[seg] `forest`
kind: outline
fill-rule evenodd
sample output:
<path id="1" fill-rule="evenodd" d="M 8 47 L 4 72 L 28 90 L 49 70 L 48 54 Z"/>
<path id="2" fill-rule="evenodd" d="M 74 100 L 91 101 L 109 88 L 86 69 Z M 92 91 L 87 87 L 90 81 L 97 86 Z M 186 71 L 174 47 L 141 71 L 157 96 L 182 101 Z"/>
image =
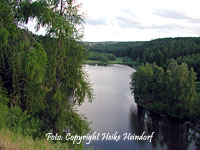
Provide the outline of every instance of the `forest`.
<path id="1" fill-rule="evenodd" d="M 200 80 L 200 71 L 197 66 L 200 66 L 200 38 L 198 37 L 179 37 L 177 38 L 169 38 L 157 39 L 149 41 L 129 42 L 110 42 L 84 43 L 84 46 L 90 51 L 110 53 L 115 55 L 117 57 L 128 57 L 135 61 L 137 65 L 140 65 L 147 62 L 150 63 L 156 62 L 157 66 L 162 66 L 165 70 L 170 60 L 173 59 L 177 60 L 178 64 L 185 63 L 187 64 L 189 68 L 192 67 L 197 74 L 197 79 Z"/>
<path id="2" fill-rule="evenodd" d="M 93 51 L 89 52 L 89 55 L 87 59 L 92 60 L 98 60 L 104 62 L 112 61 L 116 59 L 116 56 L 114 54 L 108 53 L 104 53 L 106 52 L 101 53 Z"/>
<path id="3" fill-rule="evenodd" d="M 196 92 L 196 86 L 195 82 L 196 78 L 196 74 L 191 66 L 190 70 L 185 62 L 180 65 L 179 66 L 175 60 L 174 60 L 169 63 L 166 70 L 161 67 L 157 66 L 155 63 L 151 64 L 147 63 L 142 65 L 138 67 L 136 72 L 132 74 L 131 79 L 131 89 L 134 94 L 135 100 L 138 104 L 159 114 L 164 113 L 162 114 L 167 114 L 172 117 L 178 118 L 184 120 L 188 120 L 194 122 L 199 122 L 198 118 L 200 117 L 200 100 L 199 93 Z"/>
<path id="4" fill-rule="evenodd" d="M 88 54 L 86 49 L 79 42 L 82 36 L 78 31 L 77 26 L 81 26 L 84 20 L 84 16 L 79 11 L 79 4 L 72 0 L 42 0 L 38 1 L 24 0 L 1 0 L 0 11 L 0 100 L 0 131 L 9 135 L 11 135 L 11 139 L 15 138 L 18 134 L 24 138 L 28 136 L 32 139 L 44 139 L 46 134 L 50 132 L 54 134 L 65 135 L 65 132 L 69 132 L 74 135 L 85 135 L 90 131 L 89 124 L 85 118 L 81 117 L 73 107 L 75 105 L 80 105 L 87 96 L 90 102 L 92 99 L 92 91 L 86 74 L 82 68 L 84 60 Z M 36 21 L 36 30 L 42 27 L 46 27 L 46 34 L 43 36 L 38 36 L 33 34 L 24 27 L 30 21 Z M 60 145 L 64 149 L 83 149 L 83 144 L 75 145 L 69 141 Z M 3 140 L 8 135 L 4 135 L 0 143 L 0 149 L 12 149 L 12 142 L 10 147 L 4 147 L 9 145 L 9 141 L 4 145 Z M 15 143 L 15 145 L 20 147 L 19 143 Z"/>

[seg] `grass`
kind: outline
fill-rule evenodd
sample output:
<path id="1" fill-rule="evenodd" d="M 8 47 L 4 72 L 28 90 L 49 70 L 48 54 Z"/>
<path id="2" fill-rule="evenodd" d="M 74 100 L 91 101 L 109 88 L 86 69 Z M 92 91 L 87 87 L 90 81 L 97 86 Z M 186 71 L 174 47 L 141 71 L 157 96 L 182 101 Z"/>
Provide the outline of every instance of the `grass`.
<path id="1" fill-rule="evenodd" d="M 100 65 L 115 64 L 120 64 L 127 65 L 132 67 L 136 65 L 137 64 L 133 61 L 130 61 L 124 62 L 122 57 L 115 57 L 117 58 L 113 61 L 104 62 L 100 61 L 92 60 L 85 60 L 86 65 L 87 64 L 94 65 L 98 64 L 96 65 Z"/>
<path id="2" fill-rule="evenodd" d="M 55 143 L 51 141 L 47 141 L 46 139 L 34 140 L 32 138 L 27 136 L 25 137 L 19 134 L 16 134 L 8 130 L 8 129 L 3 128 L 1 129 L 0 130 L 0 150 L 70 150 L 67 144 L 68 143 L 58 143 L 60 142 Z"/>
<path id="3" fill-rule="evenodd" d="M 113 61 L 104 62 L 95 60 L 86 60 L 85 63 L 88 64 L 124 64 L 123 59 L 124 58 L 119 57 L 115 57 L 117 58 Z"/>
<path id="4" fill-rule="evenodd" d="M 85 60 L 84 64 L 85 63 L 90 64 L 96 64 L 101 63 L 101 61 L 91 60 Z"/>
<path id="5" fill-rule="evenodd" d="M 123 59 L 124 58 L 119 57 L 115 57 L 117 58 L 113 61 L 109 61 L 110 64 L 124 64 Z"/>

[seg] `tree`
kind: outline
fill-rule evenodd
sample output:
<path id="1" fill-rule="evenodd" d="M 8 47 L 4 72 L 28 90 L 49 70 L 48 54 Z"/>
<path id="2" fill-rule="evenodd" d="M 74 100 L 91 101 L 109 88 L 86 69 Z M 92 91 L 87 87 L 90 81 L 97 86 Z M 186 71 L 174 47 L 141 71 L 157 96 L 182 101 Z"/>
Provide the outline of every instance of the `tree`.
<path id="1" fill-rule="evenodd" d="M 178 65 L 176 61 L 172 60 L 169 64 L 166 71 L 161 67 L 157 66 L 155 63 L 151 65 L 147 63 L 144 65 L 139 66 L 136 72 L 132 74 L 131 79 L 131 89 L 137 102 L 142 105 L 147 106 L 155 111 L 162 113 L 165 113 L 177 116 L 180 118 L 189 118 L 191 113 L 194 115 L 192 112 L 196 111 L 197 106 L 196 108 L 193 103 L 199 103 L 195 100 L 197 99 L 196 94 L 195 86 L 196 75 L 193 68 L 188 69 L 187 65 L 185 63 Z M 194 111 L 193 110 L 194 107 Z"/>
<path id="2" fill-rule="evenodd" d="M 86 122 L 74 111 L 72 106 L 76 104 L 81 104 L 84 100 L 85 96 L 89 96 L 89 100 L 92 100 L 92 95 L 90 86 L 87 80 L 87 76 L 82 67 L 83 61 L 86 56 L 86 50 L 77 42 L 82 36 L 78 31 L 77 26 L 82 24 L 84 17 L 78 12 L 79 6 L 72 0 L 42 0 L 38 1 L 24 0 L 17 1 L 13 0 L 1 0 L 0 13 L 0 25 L 1 29 L 0 34 L 0 77 L 2 78 L 3 86 L 8 92 L 9 101 L 8 106 L 18 107 L 33 118 L 37 118 L 40 122 L 40 126 L 38 130 L 38 136 L 51 130 L 55 133 L 63 134 L 63 129 L 66 129 L 74 134 L 84 135 L 88 130 L 88 123 Z M 45 37 L 39 38 L 28 31 L 19 28 L 21 23 L 27 23 L 35 17 L 37 21 L 37 29 L 42 26 L 47 28 L 47 33 Z"/>
<path id="3" fill-rule="evenodd" d="M 147 62 L 147 64 L 139 66 L 136 72 L 133 73 L 131 77 L 131 89 L 133 94 L 134 92 L 134 96 L 136 100 L 136 101 L 147 100 L 149 100 L 152 94 L 151 85 L 152 87 L 153 79 L 153 71 L 151 66 Z"/>

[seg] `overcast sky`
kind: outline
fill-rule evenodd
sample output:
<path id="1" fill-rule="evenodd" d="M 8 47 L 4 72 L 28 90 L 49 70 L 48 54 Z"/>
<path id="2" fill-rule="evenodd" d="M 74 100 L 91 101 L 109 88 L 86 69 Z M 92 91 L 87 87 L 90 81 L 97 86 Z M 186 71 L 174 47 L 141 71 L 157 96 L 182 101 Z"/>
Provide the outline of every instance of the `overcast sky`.
<path id="1" fill-rule="evenodd" d="M 138 41 L 149 40 L 157 38 L 171 37 L 186 36 L 200 36 L 200 0 L 81 0 L 82 6 L 87 15 L 85 26 L 85 34 L 84 41 Z"/>
<path id="2" fill-rule="evenodd" d="M 82 4 L 82 9 L 86 14 L 86 21 L 84 25 L 85 27 L 84 31 L 85 35 L 83 41 L 141 41 L 167 37 L 200 36 L 200 0 L 76 0 Z"/>

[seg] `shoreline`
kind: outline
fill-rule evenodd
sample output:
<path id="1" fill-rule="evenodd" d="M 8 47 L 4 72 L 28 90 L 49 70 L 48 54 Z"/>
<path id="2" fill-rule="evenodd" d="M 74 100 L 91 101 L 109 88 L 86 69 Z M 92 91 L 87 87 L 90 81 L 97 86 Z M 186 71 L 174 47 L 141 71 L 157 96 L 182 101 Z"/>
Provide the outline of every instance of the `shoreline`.
<path id="1" fill-rule="evenodd" d="M 135 102 L 137 105 L 138 106 L 145 110 L 146 110 L 155 115 L 158 115 L 162 117 L 166 117 L 170 119 L 173 119 L 179 121 L 183 123 L 187 123 L 192 124 L 196 126 L 199 126 L 200 128 L 200 122 L 196 121 L 197 122 L 193 121 L 198 119 L 190 119 L 189 120 L 190 116 L 184 117 L 182 118 L 176 114 L 170 114 L 165 111 L 161 111 L 155 108 L 153 108 L 153 104 L 149 105 L 136 101 Z"/>
<path id="2" fill-rule="evenodd" d="M 82 64 L 86 65 L 85 64 L 89 65 L 93 65 L 104 66 L 116 64 L 121 65 L 127 66 L 133 69 L 137 70 L 137 66 L 132 65 L 128 63 L 117 63 L 113 62 L 115 63 L 109 62 L 99 62 L 101 61 L 87 62 L 87 61 Z"/>

